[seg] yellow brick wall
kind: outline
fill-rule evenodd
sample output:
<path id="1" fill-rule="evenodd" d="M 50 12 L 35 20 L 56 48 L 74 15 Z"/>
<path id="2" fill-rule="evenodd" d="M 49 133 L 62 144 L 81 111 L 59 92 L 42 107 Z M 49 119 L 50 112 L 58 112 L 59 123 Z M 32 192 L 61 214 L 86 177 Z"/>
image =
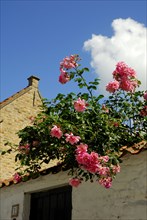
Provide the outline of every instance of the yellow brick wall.
<path id="1" fill-rule="evenodd" d="M 6 102 L 4 106 L 0 109 L 0 124 L 1 128 L 0 135 L 0 149 L 2 150 L 7 149 L 7 146 L 3 146 L 6 141 L 10 141 L 12 143 L 17 144 L 20 142 L 16 133 L 21 129 L 28 125 L 31 125 L 30 116 L 36 116 L 38 112 L 39 114 L 40 108 L 41 107 L 39 107 L 42 103 L 40 95 L 38 89 L 38 82 L 35 78 L 31 83 L 29 81 L 29 85 L 25 90 L 24 88 L 23 94 L 19 94 L 14 95 L 11 99 Z M 10 178 L 15 171 L 16 163 L 15 165 L 14 160 L 15 154 L 9 154 L 1 156 L 0 161 L 0 179 L 5 179 Z"/>

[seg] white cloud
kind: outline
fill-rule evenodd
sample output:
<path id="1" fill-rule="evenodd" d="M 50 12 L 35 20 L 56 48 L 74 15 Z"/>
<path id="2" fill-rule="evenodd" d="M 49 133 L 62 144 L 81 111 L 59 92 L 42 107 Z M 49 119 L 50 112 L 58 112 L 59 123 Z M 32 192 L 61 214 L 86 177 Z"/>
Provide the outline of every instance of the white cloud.
<path id="1" fill-rule="evenodd" d="M 147 43 L 147 28 L 143 24 L 139 23 L 134 20 L 130 18 L 124 19 L 119 18 L 112 21 L 112 27 L 114 31 L 114 35 L 110 38 L 106 36 L 98 35 L 93 34 L 91 39 L 84 42 L 84 48 L 86 51 L 90 51 L 91 55 L 91 66 L 94 68 L 95 72 L 101 80 L 101 83 L 99 87 L 101 93 L 105 93 L 105 87 L 108 82 L 112 80 L 112 73 L 115 68 L 116 62 L 123 61 L 137 72 L 137 77 L 141 82 L 142 84 L 140 88 L 142 90 L 147 90 L 147 82 L 146 63 L 147 55 L 146 57 Z"/>

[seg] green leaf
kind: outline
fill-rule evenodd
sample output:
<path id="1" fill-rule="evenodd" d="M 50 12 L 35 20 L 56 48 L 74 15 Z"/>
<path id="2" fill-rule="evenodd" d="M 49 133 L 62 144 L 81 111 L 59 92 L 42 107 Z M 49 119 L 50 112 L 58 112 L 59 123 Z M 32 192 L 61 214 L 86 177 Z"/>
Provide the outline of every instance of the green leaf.
<path id="1" fill-rule="evenodd" d="M 78 82 L 80 82 L 78 83 L 82 82 L 82 78 L 77 78 L 73 81 Z"/>
<path id="2" fill-rule="evenodd" d="M 83 88 L 85 85 L 85 83 L 80 83 L 78 84 L 79 88 Z"/>
<path id="3" fill-rule="evenodd" d="M 83 70 L 89 72 L 89 68 L 85 67 L 84 69 L 83 67 Z"/>
<path id="4" fill-rule="evenodd" d="M 88 86 L 89 91 L 90 89 L 97 90 L 97 87 L 93 85 L 92 86 Z"/>
<path id="5" fill-rule="evenodd" d="M 89 96 L 89 94 L 87 93 L 83 93 L 81 96 L 82 99 L 88 100 Z"/>
<path id="6" fill-rule="evenodd" d="M 70 79 L 73 79 L 75 77 L 75 73 L 74 72 L 70 72 Z"/>
<path id="7" fill-rule="evenodd" d="M 84 73 L 84 69 L 80 69 L 82 70 L 77 70 L 77 74 L 80 75 L 82 75 Z"/>

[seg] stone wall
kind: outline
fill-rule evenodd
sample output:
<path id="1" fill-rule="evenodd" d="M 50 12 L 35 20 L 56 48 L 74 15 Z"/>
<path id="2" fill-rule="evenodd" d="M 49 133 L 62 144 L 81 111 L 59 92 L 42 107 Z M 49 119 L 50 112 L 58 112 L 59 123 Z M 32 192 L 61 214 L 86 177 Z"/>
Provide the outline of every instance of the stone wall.
<path id="1" fill-rule="evenodd" d="M 1 128 L 0 137 L 0 150 L 4 150 L 8 148 L 3 144 L 8 141 L 14 144 L 18 144 L 20 142 L 16 133 L 21 129 L 28 125 L 32 125 L 31 124 L 30 116 L 36 116 L 38 112 L 39 114 L 40 108 L 41 107 L 39 107 L 42 103 L 40 94 L 38 90 L 38 83 L 39 79 L 37 77 L 31 76 L 33 77 L 28 78 L 29 82 L 28 86 L 24 89 L 9 98 L 1 103 L 0 116 L 0 124 Z M 1 157 L 0 166 L 0 178 L 4 179 L 9 178 L 10 178 L 15 171 L 15 167 L 16 165 L 14 162 L 14 154 L 9 154 L 11 155 L 6 154 L 8 155 L 4 155 Z"/>

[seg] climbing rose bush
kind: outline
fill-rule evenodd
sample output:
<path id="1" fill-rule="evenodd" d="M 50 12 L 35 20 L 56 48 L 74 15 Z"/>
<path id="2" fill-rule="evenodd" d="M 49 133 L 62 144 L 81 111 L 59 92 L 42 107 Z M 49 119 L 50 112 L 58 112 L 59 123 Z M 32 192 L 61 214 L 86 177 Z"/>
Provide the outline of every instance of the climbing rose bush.
<path id="1" fill-rule="evenodd" d="M 80 68 L 80 64 L 81 58 L 77 55 L 72 55 L 63 59 L 60 63 L 60 73 L 58 81 L 62 84 L 70 83 L 71 80 L 76 83 L 80 91 L 76 94 L 72 92 L 66 95 L 60 93 L 52 101 L 44 100 L 40 113 L 36 118 L 30 117 L 30 125 L 19 131 L 18 135 L 21 140 L 17 149 L 16 161 L 20 161 L 20 167 L 18 167 L 17 172 L 14 176 L 14 179 L 19 181 L 24 178 L 26 174 L 38 176 L 43 164 L 47 164 L 52 160 L 57 159 L 58 163 L 62 164 L 62 169 L 68 170 L 70 176 L 69 185 L 77 187 L 84 181 L 95 181 L 106 188 L 110 188 L 113 180 L 120 171 L 120 160 L 119 153 L 122 146 L 130 146 L 147 138 L 146 126 L 147 106 L 147 92 L 136 90 L 140 83 L 137 78 L 135 70 L 129 67 L 123 62 L 117 63 L 115 69 L 112 74 L 113 80 L 106 85 L 106 89 L 111 95 L 104 99 L 104 96 L 97 94 L 97 90 L 99 83 L 99 79 L 97 78 L 89 82 L 86 81 L 86 76 L 90 70 L 87 68 Z"/>

